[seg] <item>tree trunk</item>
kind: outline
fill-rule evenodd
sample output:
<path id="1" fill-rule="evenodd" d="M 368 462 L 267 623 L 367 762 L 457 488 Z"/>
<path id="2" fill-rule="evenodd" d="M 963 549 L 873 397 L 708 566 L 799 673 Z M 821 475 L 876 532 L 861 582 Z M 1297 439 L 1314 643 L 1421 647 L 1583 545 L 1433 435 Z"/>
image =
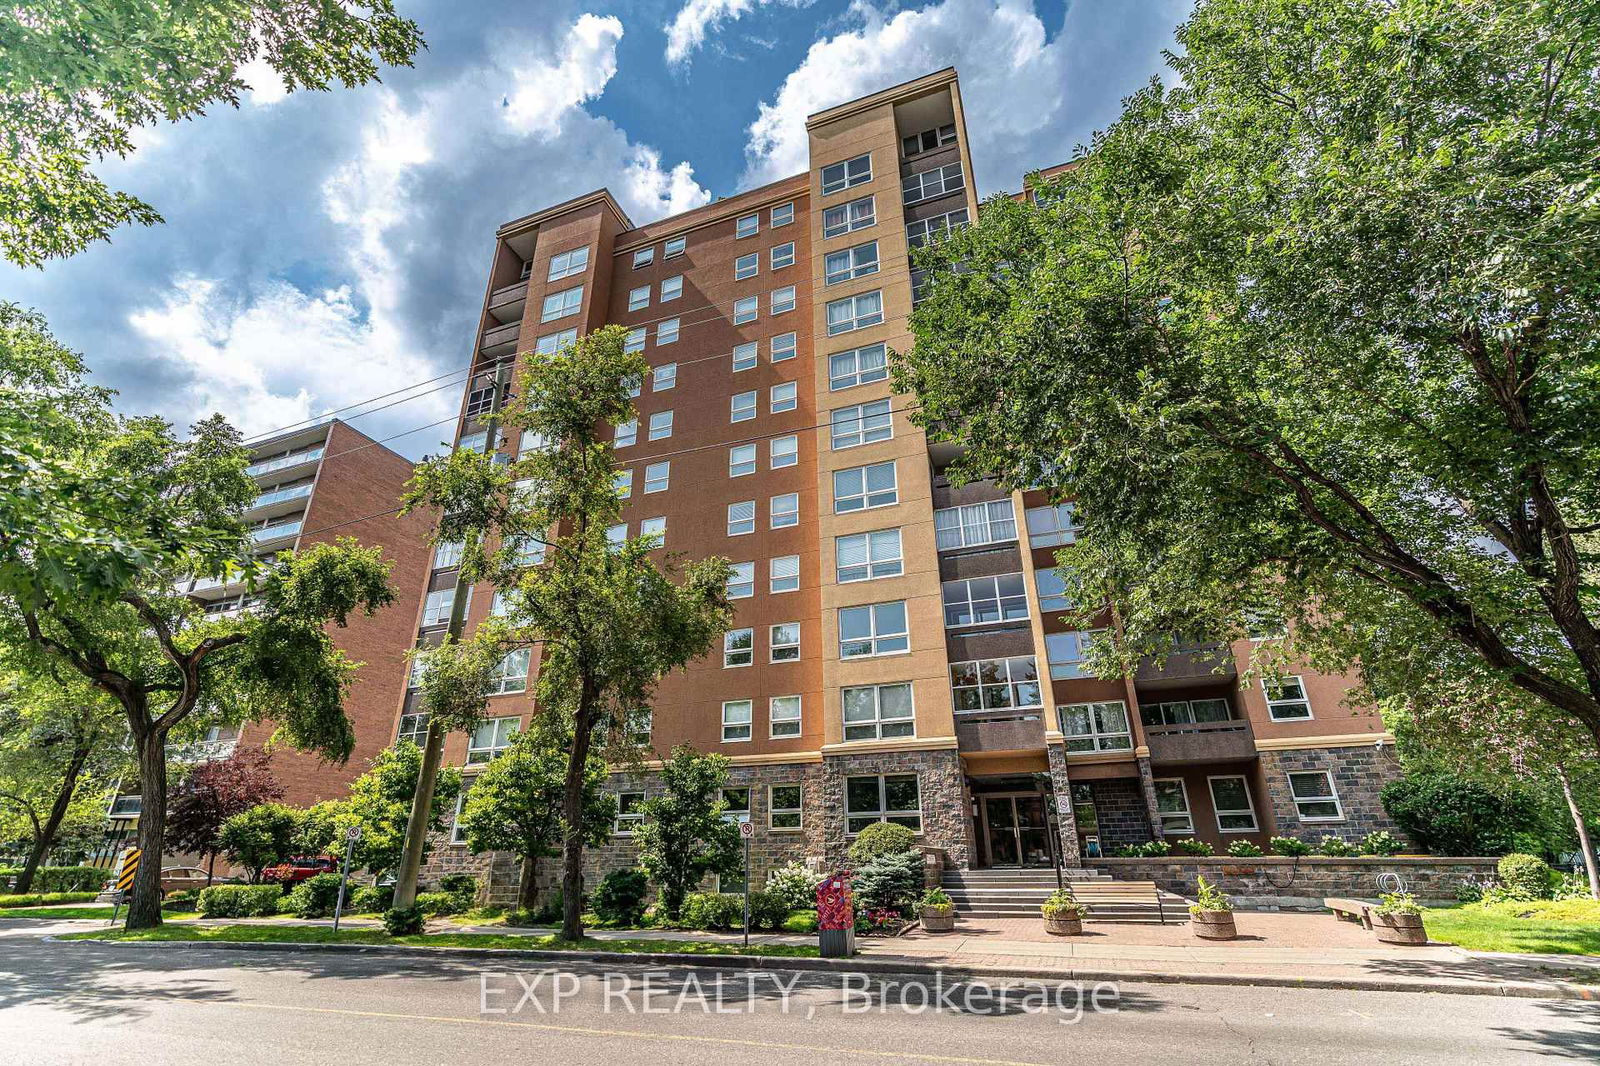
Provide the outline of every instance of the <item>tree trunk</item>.
<path id="1" fill-rule="evenodd" d="M 444 731 L 430 715 L 416 789 L 412 800 L 392 906 L 396 908 L 408 908 L 415 904 L 421 863 L 432 811 L 433 796 L 441 763 Z"/>
<path id="2" fill-rule="evenodd" d="M 30 890 L 37 871 L 54 839 L 67 812 L 76 789 L 82 769 L 90 754 L 89 746 L 85 745 L 75 749 L 46 820 L 37 829 L 33 846 L 16 883 L 14 891 L 19 894 L 25 894 Z"/>
<path id="3" fill-rule="evenodd" d="M 530 855 L 523 858 L 519 882 L 518 899 L 518 908 L 525 912 L 530 912 L 534 909 L 536 901 L 536 859 Z"/>
<path id="4" fill-rule="evenodd" d="M 583 822 L 584 776 L 593 733 L 593 707 L 595 695 L 592 682 L 585 676 L 578 707 L 574 716 L 574 733 L 569 751 L 564 787 L 563 809 L 566 826 L 562 857 L 562 891 L 563 915 L 560 940 L 577 941 L 583 938 L 582 912 L 583 902 L 583 858 L 585 827 Z"/>
<path id="5" fill-rule="evenodd" d="M 1600 899 L 1600 870 L 1582 813 L 1577 803 L 1565 768 L 1558 765 L 1556 771 L 1577 835 L 1584 862 L 1592 899 Z"/>
<path id="6" fill-rule="evenodd" d="M 125 928 L 129 930 L 158 928 L 162 924 L 160 878 L 163 852 L 167 794 L 167 772 L 164 730 L 150 729 L 137 738 L 141 793 L 141 804 L 136 841 L 142 853 L 132 889 Z"/>
<path id="7" fill-rule="evenodd" d="M 214 869 L 216 856 L 216 852 L 211 852 L 208 859 L 206 887 L 211 887 L 214 879 Z"/>

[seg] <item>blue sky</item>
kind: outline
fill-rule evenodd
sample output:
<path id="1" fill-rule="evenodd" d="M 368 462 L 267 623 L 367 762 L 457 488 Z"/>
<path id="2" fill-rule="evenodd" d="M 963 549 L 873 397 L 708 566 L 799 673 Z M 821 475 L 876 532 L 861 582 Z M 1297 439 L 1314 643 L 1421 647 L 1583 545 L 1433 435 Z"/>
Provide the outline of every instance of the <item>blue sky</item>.
<path id="1" fill-rule="evenodd" d="M 1025 170 L 1063 160 L 1118 113 L 1119 100 L 1158 72 L 1188 0 L 854 0 L 624 0 L 618 3 L 518 0 L 399 0 L 429 42 L 412 69 L 386 72 L 382 86 L 285 96 L 268 71 L 241 72 L 254 88 L 238 110 L 222 107 L 198 121 L 140 131 L 134 156 L 102 165 L 104 178 L 153 202 L 167 223 L 118 231 L 112 243 L 31 272 L 0 265 L 0 295 L 44 311 L 59 337 L 84 354 L 97 379 L 120 390 L 123 410 L 163 415 L 181 424 L 219 410 L 250 434 L 261 433 L 466 367 L 496 224 L 598 186 L 608 186 L 639 223 L 802 170 L 805 114 L 950 64 L 961 74 L 980 196 L 1017 187 Z M 460 387 L 417 390 L 353 423 L 414 457 L 437 448 L 448 434 Z"/>

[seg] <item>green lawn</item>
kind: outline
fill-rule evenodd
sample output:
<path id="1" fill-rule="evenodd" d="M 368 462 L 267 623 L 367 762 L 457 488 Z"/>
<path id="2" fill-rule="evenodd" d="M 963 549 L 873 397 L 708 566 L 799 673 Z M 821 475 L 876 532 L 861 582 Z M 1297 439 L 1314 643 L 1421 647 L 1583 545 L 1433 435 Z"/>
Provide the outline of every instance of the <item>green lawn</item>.
<path id="1" fill-rule="evenodd" d="M 1477 951 L 1600 955 L 1600 900 L 1565 900 L 1463 905 L 1425 910 L 1424 923 L 1430 938 Z"/>
<path id="2" fill-rule="evenodd" d="M 0 908 L 0 919 L 15 918 L 49 919 L 53 920 L 74 919 L 100 919 L 109 920 L 113 914 L 113 907 L 109 905 L 97 905 L 95 906 L 53 906 Z M 182 912 L 166 911 L 164 917 L 184 919 L 200 917 L 196 912 Z M 120 913 L 125 914 L 127 908 L 123 908 Z"/>
<path id="3" fill-rule="evenodd" d="M 125 940 L 140 941 L 344 943 L 355 944 L 394 944 L 429 947 L 461 947 L 566 950 L 578 952 L 676 953 L 715 955 L 747 954 L 774 957 L 815 957 L 818 953 L 814 946 L 754 945 L 747 949 L 733 943 L 684 941 L 653 939 L 603 940 L 585 939 L 575 943 L 563 942 L 552 936 L 450 933 L 392 937 L 377 929 L 347 929 L 335 934 L 330 927 L 268 926 L 168 926 L 155 930 L 126 931 L 107 930 L 70 934 L 61 939 Z"/>
<path id="4" fill-rule="evenodd" d="M 69 903 L 92 902 L 96 897 L 98 892 L 64 892 L 62 893 L 32 893 L 19 895 L 15 894 L 0 894 L 0 909 L 58 903 Z"/>

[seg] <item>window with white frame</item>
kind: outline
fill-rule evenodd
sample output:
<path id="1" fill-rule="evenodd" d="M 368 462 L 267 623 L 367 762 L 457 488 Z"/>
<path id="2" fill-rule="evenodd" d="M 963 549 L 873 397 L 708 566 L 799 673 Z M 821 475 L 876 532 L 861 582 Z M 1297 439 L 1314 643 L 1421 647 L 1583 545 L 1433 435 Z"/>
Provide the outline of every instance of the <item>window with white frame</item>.
<path id="1" fill-rule="evenodd" d="M 729 477 L 738 477 L 754 474 L 758 467 L 758 456 L 757 445 L 753 443 L 730 446 L 729 453 Z"/>
<path id="2" fill-rule="evenodd" d="M 577 313 L 581 305 L 584 287 L 581 285 L 546 296 L 542 304 L 541 321 L 548 322 Z"/>
<path id="3" fill-rule="evenodd" d="M 841 162 L 824 166 L 821 171 L 821 195 L 826 196 L 871 181 L 872 175 L 870 152 Z"/>
<path id="4" fill-rule="evenodd" d="M 754 648 L 753 628 L 743 628 L 729 631 L 724 635 L 724 668 L 733 668 L 751 666 L 754 660 Z"/>
<path id="5" fill-rule="evenodd" d="M 794 331 L 774 336 L 770 340 L 770 360 L 774 363 L 794 358 L 797 353 L 797 335 Z"/>
<path id="6" fill-rule="evenodd" d="M 774 438 L 769 442 L 769 463 L 771 469 L 778 469 L 796 465 L 798 461 L 798 437 L 791 435 L 782 437 Z"/>
<path id="7" fill-rule="evenodd" d="M 801 626 L 799 622 L 787 622 L 772 625 L 769 630 L 769 660 L 774 663 L 781 662 L 796 661 L 800 659 Z"/>
<path id="8" fill-rule="evenodd" d="M 620 470 L 613 473 L 614 488 L 620 498 L 626 499 L 631 497 L 633 472 L 629 470 Z"/>
<path id="9" fill-rule="evenodd" d="M 658 323 L 656 333 L 656 342 L 658 346 L 674 343 L 679 339 L 680 321 L 676 316 L 672 318 L 665 319 Z"/>
<path id="10" fill-rule="evenodd" d="M 1141 721 L 1144 725 L 1156 727 L 1230 721 L 1233 717 L 1231 705 L 1225 697 L 1199 699 L 1156 701 L 1141 703 L 1139 709 Z"/>
<path id="11" fill-rule="evenodd" d="M 660 365 L 652 369 L 652 390 L 656 392 L 669 390 L 675 388 L 677 373 L 677 364 L 673 362 Z"/>
<path id="12" fill-rule="evenodd" d="M 408 660 L 408 689 L 416 689 L 422 686 L 427 666 L 427 659 L 422 653 L 430 649 L 426 646 L 420 646 L 413 649 L 413 653 Z"/>
<path id="13" fill-rule="evenodd" d="M 1005 658 L 977 660 L 950 664 L 950 671 L 953 706 L 958 713 L 967 713 L 996 710 L 1042 708 L 1042 696 L 1035 656 L 1017 656 Z"/>
<path id="14" fill-rule="evenodd" d="M 850 583 L 903 574 L 901 531 L 897 528 L 836 537 L 836 578 L 839 583 Z"/>
<path id="15" fill-rule="evenodd" d="M 823 215 L 823 235 L 825 240 L 876 225 L 874 196 L 866 196 L 848 203 L 825 209 Z"/>
<path id="16" fill-rule="evenodd" d="M 1291 771 L 1287 775 L 1291 793 L 1301 822 L 1332 822 L 1344 820 L 1341 802 L 1331 775 L 1327 770 Z"/>
<path id="17" fill-rule="evenodd" d="M 772 386 L 769 392 L 769 412 L 775 414 L 795 410 L 797 406 L 797 382 L 787 382 Z"/>
<path id="18" fill-rule="evenodd" d="M 670 461 L 662 461 L 657 463 L 650 464 L 645 467 L 644 484 L 644 493 L 649 494 L 667 491 L 670 486 L 670 475 L 671 465 Z"/>
<path id="19" fill-rule="evenodd" d="M 648 707 L 631 709 L 625 716 L 624 729 L 627 739 L 635 744 L 648 746 L 651 742 L 653 726 L 653 710 Z"/>
<path id="20" fill-rule="evenodd" d="M 520 716 L 483 719 L 470 735 L 466 760 L 468 765 L 487 763 L 505 751 L 520 730 Z"/>
<path id="21" fill-rule="evenodd" d="M 769 572 L 770 592 L 775 593 L 797 591 L 800 587 L 800 561 L 797 555 L 773 557 L 769 562 Z"/>
<path id="22" fill-rule="evenodd" d="M 898 502 L 895 462 L 891 461 L 835 471 L 833 476 L 834 513 L 844 513 L 892 505 Z"/>
<path id="23" fill-rule="evenodd" d="M 624 380 L 624 384 L 630 398 L 639 398 L 642 392 L 643 378 L 642 374 L 629 375 Z"/>
<path id="24" fill-rule="evenodd" d="M 908 682 L 887 684 L 846 687 L 840 691 L 845 741 L 886 739 L 915 736 L 914 707 L 912 685 Z"/>
<path id="25" fill-rule="evenodd" d="M 758 395 L 757 391 L 751 390 L 733 395 L 730 399 L 730 422 L 735 423 L 753 419 L 757 416 Z"/>
<path id="26" fill-rule="evenodd" d="M 1247 780 L 1243 775 L 1221 775 L 1208 777 L 1208 783 L 1219 833 L 1255 832 L 1259 829 Z"/>
<path id="27" fill-rule="evenodd" d="M 939 509 L 934 514 L 937 549 L 943 551 L 1014 541 L 1018 536 L 1012 500 L 1006 499 Z"/>
<path id="28" fill-rule="evenodd" d="M 824 260 L 825 284 L 832 284 L 867 276 L 878 272 L 880 268 L 877 240 L 828 253 Z"/>
<path id="29" fill-rule="evenodd" d="M 760 220 L 758 212 L 748 215 L 742 216 L 736 219 L 735 234 L 737 240 L 758 235 L 760 227 Z"/>
<path id="30" fill-rule="evenodd" d="M 888 376 L 886 345 L 879 343 L 831 355 L 829 361 L 830 391 L 836 391 L 868 383 L 886 380 Z"/>
<path id="31" fill-rule="evenodd" d="M 884 399 L 833 410 L 830 417 L 831 447 L 838 450 L 891 439 L 893 435 L 891 407 L 889 399 Z"/>
<path id="32" fill-rule="evenodd" d="M 635 269 L 641 268 L 649 265 L 653 262 L 654 256 L 654 247 L 650 246 L 634 250 L 632 264 Z"/>
<path id="33" fill-rule="evenodd" d="M 1193 834 L 1194 829 L 1190 806 L 1184 781 L 1178 778 L 1159 778 L 1153 782 L 1160 828 L 1163 834 Z"/>
<path id="34" fill-rule="evenodd" d="M 652 413 L 650 417 L 647 440 L 653 441 L 670 437 L 673 431 L 674 412 L 669 410 Z"/>
<path id="35" fill-rule="evenodd" d="M 420 626 L 427 627 L 446 624 L 449 622 L 455 598 L 455 587 L 450 587 L 429 592 L 426 598 Z"/>
<path id="36" fill-rule="evenodd" d="M 838 608 L 838 622 L 841 659 L 863 658 L 901 653 L 909 650 L 909 638 L 905 601 L 890 601 L 882 603 Z"/>
<path id="37" fill-rule="evenodd" d="M 799 783 L 781 784 L 768 784 L 768 828 L 774 831 L 787 831 L 800 830 L 803 826 L 802 804 L 803 800 L 803 788 Z M 774 731 L 774 736 L 799 736 L 799 720 L 791 722 L 785 722 L 785 728 L 792 727 L 793 732 L 778 733 Z M 795 701 L 795 709 L 798 713 L 798 697 L 780 697 L 776 699 L 791 699 Z M 777 723 L 774 719 L 773 728 L 777 729 Z"/>
<path id="38" fill-rule="evenodd" d="M 628 311 L 635 311 L 643 309 L 649 306 L 651 289 L 649 285 L 631 289 L 629 294 Z"/>
<path id="39" fill-rule="evenodd" d="M 504 617 L 510 611 L 510 602 L 509 598 L 504 590 L 495 590 L 492 595 L 491 604 L 489 613 L 491 617 Z"/>
<path id="40" fill-rule="evenodd" d="M 942 585 L 945 624 L 947 628 L 955 628 L 995 624 L 1010 621 L 1025 621 L 1029 616 L 1024 578 L 1021 573 L 1008 574 L 946 581 Z"/>
<path id="41" fill-rule="evenodd" d="M 755 578 L 755 563 L 751 562 L 731 563 L 731 572 L 727 580 L 727 593 L 729 598 L 748 598 L 754 596 Z"/>
<path id="42" fill-rule="evenodd" d="M 736 258 L 734 266 L 734 280 L 746 280 L 759 274 L 760 252 L 755 252 Z"/>
<path id="43" fill-rule="evenodd" d="M 463 845 L 467 843 L 468 836 L 467 829 L 462 817 L 466 804 L 471 785 L 470 781 L 464 780 L 455 800 L 454 810 L 451 822 L 449 841 L 450 845 Z"/>
<path id="44" fill-rule="evenodd" d="M 536 354 L 543 355 L 552 355 L 576 343 L 577 337 L 577 330 L 573 328 L 546 335 L 538 338 L 535 347 Z"/>
<path id="45" fill-rule="evenodd" d="M 439 543 L 435 548 L 433 558 L 433 569 L 439 569 L 453 568 L 459 565 L 464 551 L 464 541 L 452 541 Z"/>
<path id="46" fill-rule="evenodd" d="M 1288 676 L 1275 680 L 1264 677 L 1261 682 L 1266 699 L 1270 719 L 1274 721 L 1310 720 L 1313 716 L 1312 711 L 1301 676 Z"/>
<path id="47" fill-rule="evenodd" d="M 519 440 L 518 449 L 519 455 L 525 455 L 537 451 L 546 451 L 549 447 L 549 438 L 535 430 L 528 429 L 522 431 Z"/>
<path id="48" fill-rule="evenodd" d="M 668 302 L 681 298 L 683 286 L 683 275 L 676 275 L 671 277 L 663 279 L 660 284 L 660 293 L 659 298 L 660 302 Z"/>
<path id="49" fill-rule="evenodd" d="M 922 825 L 918 779 L 917 774 L 896 774 L 892 775 L 853 776 L 846 777 L 846 827 L 849 834 L 857 834 L 875 822 L 888 822 L 903 825 L 920 834 Z"/>
<path id="50" fill-rule="evenodd" d="M 497 431 L 490 429 L 463 435 L 456 444 L 455 451 L 460 452 L 486 453 L 493 450 L 497 446 L 498 440 Z"/>
<path id="51" fill-rule="evenodd" d="M 511 552 L 516 566 L 533 566 L 543 562 L 547 546 L 541 538 L 529 536 L 507 538 L 506 546 Z"/>
<path id="52" fill-rule="evenodd" d="M 1077 520 L 1074 503 L 1064 503 L 1056 505 L 1028 508 L 1025 514 L 1031 547 L 1057 546 L 1074 543 L 1083 528 Z"/>
<path id="53" fill-rule="evenodd" d="M 907 228 L 907 242 L 909 247 L 920 247 L 940 239 L 955 230 L 963 228 L 969 223 L 969 216 L 965 207 L 947 213 L 908 223 Z"/>
<path id="54" fill-rule="evenodd" d="M 1127 707 L 1124 701 L 1100 701 L 1064 705 L 1057 708 L 1060 729 L 1065 736 L 1065 744 L 1067 752 L 1126 751 L 1132 749 L 1131 731 Z"/>
<path id="55" fill-rule="evenodd" d="M 799 497 L 797 493 L 772 495 L 769 500 L 769 508 L 770 528 L 783 528 L 799 525 Z"/>
<path id="56" fill-rule="evenodd" d="M 754 533 L 756 525 L 756 505 L 754 500 L 730 503 L 727 508 L 727 536 L 736 536 L 745 535 Z"/>
<path id="57" fill-rule="evenodd" d="M 908 157 L 956 143 L 956 127 L 951 123 L 904 137 L 902 141 L 902 154 Z"/>
<path id="58" fill-rule="evenodd" d="M 404 714 L 400 716 L 396 741 L 409 741 L 420 747 L 425 745 L 428 726 L 428 716 L 426 712 Z"/>
<path id="59" fill-rule="evenodd" d="M 664 545 L 667 532 L 667 520 L 663 515 L 642 520 L 640 524 L 640 538 L 653 539 L 655 548 Z"/>
<path id="60" fill-rule="evenodd" d="M 795 263 L 795 245 L 793 241 L 771 247 L 769 254 L 769 267 L 774 271 L 788 267 Z"/>
<path id="61" fill-rule="evenodd" d="M 626 335 L 624 349 L 628 353 L 641 352 L 645 349 L 648 331 L 646 327 L 641 326 L 629 330 Z"/>
<path id="62" fill-rule="evenodd" d="M 752 712 L 753 702 L 748 700 L 723 701 L 722 708 L 722 726 L 721 739 L 723 743 L 749 741 L 752 737 Z"/>
<path id="63" fill-rule="evenodd" d="M 773 206 L 770 211 L 770 225 L 774 228 L 792 223 L 794 216 L 794 202 L 789 202 Z"/>
<path id="64" fill-rule="evenodd" d="M 830 337 L 883 323 L 881 289 L 827 302 L 826 309 L 827 332 Z"/>
<path id="65" fill-rule="evenodd" d="M 964 189 L 964 179 L 960 164 L 956 162 L 911 175 L 902 180 L 903 204 L 910 206 L 926 200 L 956 192 Z"/>
<path id="66" fill-rule="evenodd" d="M 617 816 L 614 826 L 614 834 L 619 835 L 631 835 L 644 820 L 643 806 L 647 794 L 641 790 L 617 793 Z"/>
<path id="67" fill-rule="evenodd" d="M 1073 605 L 1066 591 L 1066 581 L 1059 567 L 1037 569 L 1035 574 L 1039 608 L 1041 612 L 1070 610 Z"/>
<path id="68" fill-rule="evenodd" d="M 1091 631 L 1074 631 L 1046 634 L 1046 648 L 1052 679 L 1066 679 L 1092 677 L 1086 664 L 1094 640 L 1101 630 Z"/>
<path id="69" fill-rule="evenodd" d="M 615 551 L 620 550 L 626 542 L 628 533 L 628 525 L 625 521 L 608 526 L 606 530 L 606 536 L 609 549 Z"/>
<path id="70" fill-rule="evenodd" d="M 638 419 L 633 419 L 616 424 L 614 434 L 614 447 L 620 448 L 633 445 L 636 441 L 638 428 Z"/>
<path id="71" fill-rule="evenodd" d="M 582 247 L 554 255 L 550 261 L 547 281 L 554 282 L 585 272 L 589 258 L 589 247 Z"/>
<path id="72" fill-rule="evenodd" d="M 796 303 L 796 290 L 794 286 L 786 286 L 772 291 L 770 295 L 770 313 L 774 315 L 782 314 L 794 310 Z"/>
<path id="73" fill-rule="evenodd" d="M 734 301 L 732 318 L 733 324 L 744 324 L 757 320 L 759 313 L 759 297 L 751 296 Z"/>
<path id="74" fill-rule="evenodd" d="M 683 255 L 686 248 L 686 237 L 679 236 L 665 241 L 663 248 L 663 259 L 671 259 Z"/>
<path id="75" fill-rule="evenodd" d="M 522 692 L 526 690 L 531 654 L 530 649 L 517 649 L 505 654 L 489 674 L 489 681 L 485 695 L 499 695 Z"/>
<path id="76" fill-rule="evenodd" d="M 722 820 L 737 824 L 749 820 L 751 807 L 751 789 L 742 787 L 727 787 L 720 790 L 723 806 Z"/>
<path id="77" fill-rule="evenodd" d="M 755 368 L 759 361 L 758 355 L 759 347 L 757 342 L 749 342 L 738 345 L 733 349 L 732 366 L 734 373 Z"/>

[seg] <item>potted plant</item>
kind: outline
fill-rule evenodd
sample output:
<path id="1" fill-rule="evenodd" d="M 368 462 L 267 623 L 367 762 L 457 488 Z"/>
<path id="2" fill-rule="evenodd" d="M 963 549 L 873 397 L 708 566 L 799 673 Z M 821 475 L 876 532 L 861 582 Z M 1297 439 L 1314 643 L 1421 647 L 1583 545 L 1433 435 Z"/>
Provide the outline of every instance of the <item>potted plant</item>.
<path id="1" fill-rule="evenodd" d="M 1425 945 L 1428 941 L 1422 918 L 1422 909 L 1410 893 L 1398 892 L 1383 894 L 1379 905 L 1371 909 L 1374 933 L 1381 942 L 1406 945 Z"/>
<path id="2" fill-rule="evenodd" d="M 1210 940 L 1231 940 L 1237 936 L 1231 900 L 1226 894 L 1199 876 L 1196 902 L 1190 905 L 1191 925 L 1196 936 Z"/>
<path id="3" fill-rule="evenodd" d="M 920 917 L 923 928 L 928 932 L 950 932 L 954 930 L 955 914 L 953 903 L 949 896 L 942 888 L 934 887 L 924 893 L 920 901 Z"/>
<path id="4" fill-rule="evenodd" d="M 1082 919 L 1089 911 L 1088 905 L 1077 900 L 1070 890 L 1062 888 L 1055 891 L 1044 902 L 1041 908 L 1047 932 L 1054 935 L 1082 935 Z"/>

